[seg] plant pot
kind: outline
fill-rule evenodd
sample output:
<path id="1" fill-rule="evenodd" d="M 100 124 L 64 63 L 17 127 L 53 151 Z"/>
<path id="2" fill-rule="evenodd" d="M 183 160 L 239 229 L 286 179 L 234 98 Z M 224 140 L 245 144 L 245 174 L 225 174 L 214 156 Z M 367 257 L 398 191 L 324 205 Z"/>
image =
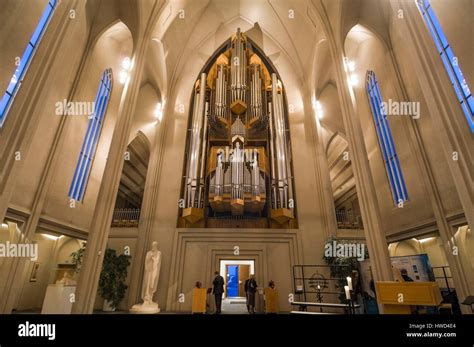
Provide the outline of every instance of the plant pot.
<path id="1" fill-rule="evenodd" d="M 117 309 L 116 308 L 112 306 L 112 303 L 106 300 L 104 300 L 103 307 L 103 311 L 108 312 L 113 312 Z"/>

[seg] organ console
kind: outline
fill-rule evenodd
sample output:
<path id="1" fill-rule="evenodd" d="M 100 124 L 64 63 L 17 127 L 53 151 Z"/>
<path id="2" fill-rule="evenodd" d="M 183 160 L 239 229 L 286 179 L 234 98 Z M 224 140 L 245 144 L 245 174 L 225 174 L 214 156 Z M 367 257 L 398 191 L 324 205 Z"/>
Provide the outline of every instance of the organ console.
<path id="1" fill-rule="evenodd" d="M 222 51 L 218 53 L 211 65 L 202 72 L 194 87 L 190 120 L 187 139 L 186 160 L 183 185 L 184 206 L 181 213 L 179 224 L 186 227 L 232 227 L 243 225 L 247 227 L 277 227 L 284 228 L 296 226 L 291 155 L 284 88 L 277 74 L 254 44 L 239 29 Z"/>

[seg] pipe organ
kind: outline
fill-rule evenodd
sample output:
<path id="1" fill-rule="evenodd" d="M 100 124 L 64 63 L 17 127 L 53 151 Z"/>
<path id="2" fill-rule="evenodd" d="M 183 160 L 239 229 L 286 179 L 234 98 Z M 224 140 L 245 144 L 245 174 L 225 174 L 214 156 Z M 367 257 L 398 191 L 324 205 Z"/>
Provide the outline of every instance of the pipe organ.
<path id="1" fill-rule="evenodd" d="M 194 85 L 190 118 L 187 136 L 186 158 L 183 179 L 183 204 L 179 224 L 186 227 L 278 227 L 296 227 L 290 144 L 284 88 L 276 73 L 258 48 L 243 34 L 238 31 L 221 50 L 215 54 Z"/>

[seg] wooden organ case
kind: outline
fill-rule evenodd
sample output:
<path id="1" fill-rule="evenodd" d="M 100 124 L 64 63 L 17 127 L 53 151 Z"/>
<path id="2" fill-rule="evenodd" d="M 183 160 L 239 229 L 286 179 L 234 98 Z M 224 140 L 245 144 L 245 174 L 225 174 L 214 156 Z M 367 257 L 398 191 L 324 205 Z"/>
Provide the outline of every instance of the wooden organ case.
<path id="1" fill-rule="evenodd" d="M 296 228 L 294 186 L 286 102 L 283 86 L 276 72 L 263 54 L 239 29 L 236 34 L 215 54 L 200 75 L 194 86 L 187 136 L 187 142 L 180 205 L 179 227 L 254 228 Z"/>

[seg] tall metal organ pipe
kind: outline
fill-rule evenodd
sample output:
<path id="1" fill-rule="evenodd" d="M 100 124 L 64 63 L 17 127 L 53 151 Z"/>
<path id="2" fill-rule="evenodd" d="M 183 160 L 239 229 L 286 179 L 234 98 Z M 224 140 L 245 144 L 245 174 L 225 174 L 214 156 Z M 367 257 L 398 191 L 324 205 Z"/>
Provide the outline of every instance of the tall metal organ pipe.
<path id="1" fill-rule="evenodd" d="M 251 89 L 251 113 L 252 111 L 251 118 L 257 118 L 261 117 L 262 107 L 262 81 L 260 73 L 260 67 L 258 64 L 254 64 L 250 67 L 252 68 L 252 73 L 251 75 L 252 79 L 250 87 Z"/>
<path id="2" fill-rule="evenodd" d="M 255 196 L 260 196 L 260 171 L 258 157 L 258 153 L 255 149 L 252 153 L 253 158 L 252 159 L 252 179 L 251 177 L 252 185 L 252 189 L 251 194 Z"/>
<path id="3" fill-rule="evenodd" d="M 186 178 L 186 186 L 185 197 L 186 207 L 201 207 L 201 192 L 201 174 L 199 168 L 201 145 L 203 138 L 203 125 L 206 111 L 208 106 L 205 101 L 206 91 L 206 73 L 202 73 L 200 81 L 199 90 L 196 87 L 194 94 L 194 106 L 192 122 L 190 131 L 191 133 L 188 157 L 189 156 Z"/>
<path id="4" fill-rule="evenodd" d="M 276 158 L 275 147 L 275 136 L 273 127 L 274 126 L 271 103 L 269 101 L 268 106 L 269 117 L 270 143 L 270 158 L 273 158 L 270 160 L 271 168 L 271 187 L 273 199 L 272 198 L 273 207 L 274 209 L 278 208 L 277 189 L 276 190 L 277 181 L 277 177 L 275 165 Z"/>
<path id="5" fill-rule="evenodd" d="M 215 178 L 215 184 L 216 188 L 215 193 L 216 196 L 222 196 L 223 194 L 223 183 L 224 179 L 223 175 L 224 171 L 223 162 L 223 152 L 219 152 L 217 155 L 217 162 Z"/>
<path id="6" fill-rule="evenodd" d="M 282 91 L 278 91 L 279 86 L 278 79 L 275 73 L 272 74 L 272 112 L 271 116 L 274 126 L 274 132 L 272 140 L 274 143 L 275 152 L 273 154 L 276 161 L 276 188 L 279 196 L 275 196 L 277 208 L 287 208 L 289 199 L 292 199 L 292 191 L 288 189 L 291 184 L 288 180 L 289 165 L 288 164 L 289 159 L 288 154 L 288 150 L 286 144 L 286 125 L 284 121 L 284 115 Z"/>
<path id="7" fill-rule="evenodd" d="M 205 183 L 205 175 L 206 151 L 207 143 L 206 138 L 207 140 L 208 116 L 207 118 L 209 104 L 206 102 L 205 106 L 204 117 L 204 125 L 202 131 L 202 147 L 200 156 L 199 167 L 200 165 L 199 174 L 199 181 L 198 194 L 197 207 L 204 207 L 201 204 L 203 200 L 203 190 Z"/>
<path id="8" fill-rule="evenodd" d="M 220 63 L 217 67 L 216 90 L 216 114 L 220 117 L 225 118 L 226 98 L 226 84 L 225 65 Z"/>
<path id="9" fill-rule="evenodd" d="M 245 100 L 246 78 L 246 54 L 243 41 L 241 40 L 241 36 L 240 29 L 238 29 L 237 32 L 234 45 L 234 49 L 232 49 L 231 72 L 231 83 L 232 97 L 231 102 L 238 100 Z"/>

